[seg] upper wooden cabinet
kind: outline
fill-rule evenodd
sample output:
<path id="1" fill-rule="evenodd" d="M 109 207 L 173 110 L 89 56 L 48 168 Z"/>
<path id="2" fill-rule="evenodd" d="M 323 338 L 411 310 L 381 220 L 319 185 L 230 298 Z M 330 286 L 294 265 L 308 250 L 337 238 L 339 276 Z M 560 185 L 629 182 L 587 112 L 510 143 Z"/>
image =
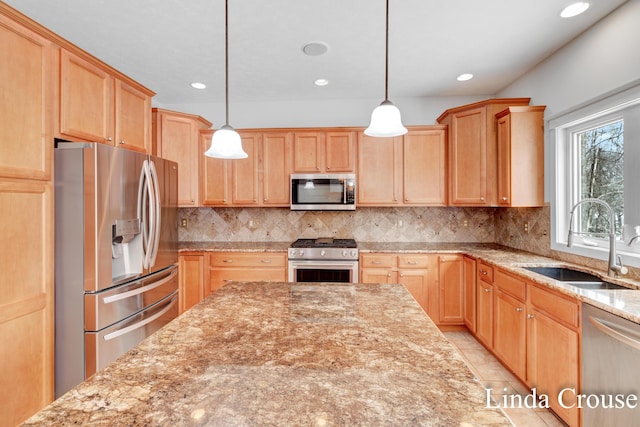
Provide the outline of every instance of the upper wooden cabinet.
<path id="1" fill-rule="evenodd" d="M 366 136 L 363 132 L 358 135 L 358 205 L 383 206 L 403 205 L 444 206 L 446 202 L 445 160 L 446 156 L 446 126 L 430 126 L 421 128 L 413 128 L 403 137 L 383 138 Z"/>
<path id="2" fill-rule="evenodd" d="M 449 183 L 448 189 L 450 205 L 470 206 L 497 206 L 497 150 L 496 121 L 495 114 L 510 106 L 528 105 L 531 98 L 507 98 L 503 99 L 491 99 L 447 110 L 437 119 L 438 123 L 448 125 L 449 129 L 449 145 L 448 149 Z"/>
<path id="3" fill-rule="evenodd" d="M 201 181 L 202 185 L 202 204 L 210 206 L 278 206 L 285 207 L 290 205 L 289 193 L 291 146 L 292 136 L 291 132 L 283 131 L 239 131 L 242 139 L 243 148 L 249 156 L 245 159 L 227 160 L 211 158 L 201 155 L 202 163 Z M 201 133 L 201 147 L 202 153 L 208 148 L 214 130 L 208 130 Z"/>
<path id="4" fill-rule="evenodd" d="M 495 115 L 497 123 L 498 157 L 498 204 L 502 206 L 523 207 L 543 206 L 544 202 L 544 116 L 545 106 L 520 106 L 518 107 L 509 107 Z"/>
<path id="5" fill-rule="evenodd" d="M 302 131 L 294 133 L 293 148 L 293 173 L 322 173 L 355 172 L 355 167 L 356 135 L 355 131 L 344 130 L 340 131 Z"/>
<path id="6" fill-rule="evenodd" d="M 64 49 L 60 49 L 60 104 L 58 129 L 56 133 L 59 137 L 117 145 L 137 151 L 148 152 L 151 148 L 151 102 L 152 92 L 132 82 L 126 82 L 111 73 L 109 69 L 99 62 L 82 57 Z"/>
<path id="7" fill-rule="evenodd" d="M 200 205 L 199 188 L 199 159 L 202 154 L 199 141 L 201 129 L 207 129 L 211 127 L 211 123 L 199 116 L 154 108 L 152 112 L 153 134 L 153 153 L 161 157 L 174 161 L 178 163 L 178 206 L 183 207 L 196 207 Z"/>
<path id="8" fill-rule="evenodd" d="M 48 180 L 52 177 L 53 150 L 52 109 L 54 105 L 53 94 L 55 71 L 53 63 L 55 50 L 53 44 L 43 37 L 11 20 L 0 13 L 0 72 L 0 161 L 0 177 Z"/>

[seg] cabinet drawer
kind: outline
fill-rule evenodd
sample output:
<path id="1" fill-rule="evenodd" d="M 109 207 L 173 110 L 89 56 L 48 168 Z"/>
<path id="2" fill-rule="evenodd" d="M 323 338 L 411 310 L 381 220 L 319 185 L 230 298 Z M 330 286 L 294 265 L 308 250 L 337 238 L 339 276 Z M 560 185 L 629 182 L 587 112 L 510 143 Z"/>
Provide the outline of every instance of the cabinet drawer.
<path id="1" fill-rule="evenodd" d="M 524 302 L 526 297 L 526 282 L 521 279 L 512 276 L 505 273 L 500 270 L 495 270 L 495 285 L 499 287 L 502 291 Z"/>
<path id="2" fill-rule="evenodd" d="M 391 268 L 396 266 L 396 256 L 388 254 L 363 254 L 361 257 L 361 268 Z"/>
<path id="3" fill-rule="evenodd" d="M 492 284 L 494 280 L 494 272 L 493 267 L 489 266 L 481 261 L 479 263 L 478 261 L 477 272 L 478 278 L 484 282 Z"/>
<path id="4" fill-rule="evenodd" d="M 548 315 L 552 318 L 569 326 L 575 328 L 579 328 L 580 310 L 580 305 L 578 301 L 561 295 L 539 287 L 535 285 L 529 284 L 529 296 L 531 305 Z"/>
<path id="5" fill-rule="evenodd" d="M 398 267 L 403 268 L 428 268 L 429 260 L 429 255 L 400 255 L 398 258 Z"/>
<path id="6" fill-rule="evenodd" d="M 233 253 L 226 252 L 222 253 L 209 253 L 209 265 L 212 267 L 227 267 L 231 268 L 236 267 L 249 267 L 272 268 L 284 268 L 286 264 L 286 255 L 283 253 Z"/>

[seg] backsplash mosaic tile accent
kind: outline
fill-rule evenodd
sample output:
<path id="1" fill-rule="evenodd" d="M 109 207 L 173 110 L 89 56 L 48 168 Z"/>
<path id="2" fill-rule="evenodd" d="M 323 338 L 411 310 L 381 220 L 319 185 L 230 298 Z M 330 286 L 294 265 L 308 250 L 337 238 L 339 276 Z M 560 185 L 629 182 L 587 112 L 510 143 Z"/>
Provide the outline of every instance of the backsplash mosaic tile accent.
<path id="1" fill-rule="evenodd" d="M 495 242 L 494 227 L 495 208 L 404 207 L 402 208 L 359 208 L 355 211 L 339 212 L 293 211 L 286 208 L 180 208 L 179 213 L 180 220 L 186 219 L 188 226 L 180 228 L 180 241 L 228 241 L 291 242 L 299 238 L 333 237 L 338 238 L 353 238 L 360 241 L 399 242 Z"/>

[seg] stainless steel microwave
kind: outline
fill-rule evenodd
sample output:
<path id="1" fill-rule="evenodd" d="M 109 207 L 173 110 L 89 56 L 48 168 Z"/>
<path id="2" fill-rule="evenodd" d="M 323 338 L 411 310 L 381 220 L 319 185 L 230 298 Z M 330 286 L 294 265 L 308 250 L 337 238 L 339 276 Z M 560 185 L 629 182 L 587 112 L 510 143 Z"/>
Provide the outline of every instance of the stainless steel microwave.
<path id="1" fill-rule="evenodd" d="M 355 174 L 292 174 L 290 192 L 291 210 L 355 210 L 356 206 L 356 178 Z"/>

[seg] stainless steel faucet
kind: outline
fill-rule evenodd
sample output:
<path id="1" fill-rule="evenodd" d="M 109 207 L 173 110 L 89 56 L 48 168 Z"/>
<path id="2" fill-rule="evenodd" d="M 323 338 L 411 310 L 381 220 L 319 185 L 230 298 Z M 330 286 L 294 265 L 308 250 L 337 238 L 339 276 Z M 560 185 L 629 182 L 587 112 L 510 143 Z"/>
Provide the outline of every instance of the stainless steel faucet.
<path id="1" fill-rule="evenodd" d="M 628 268 L 623 265 L 621 258 L 622 257 L 616 256 L 615 227 L 613 210 L 610 205 L 602 200 L 593 198 L 587 198 L 577 202 L 571 210 L 568 231 L 567 247 L 572 247 L 573 241 L 573 234 L 593 234 L 595 233 L 576 232 L 572 230 L 573 217 L 576 209 L 581 205 L 585 203 L 593 203 L 601 205 L 607 209 L 609 218 L 609 230 L 608 234 L 609 238 L 609 248 L 608 271 L 608 275 L 614 277 L 619 274 L 624 275 L 628 273 Z"/>

